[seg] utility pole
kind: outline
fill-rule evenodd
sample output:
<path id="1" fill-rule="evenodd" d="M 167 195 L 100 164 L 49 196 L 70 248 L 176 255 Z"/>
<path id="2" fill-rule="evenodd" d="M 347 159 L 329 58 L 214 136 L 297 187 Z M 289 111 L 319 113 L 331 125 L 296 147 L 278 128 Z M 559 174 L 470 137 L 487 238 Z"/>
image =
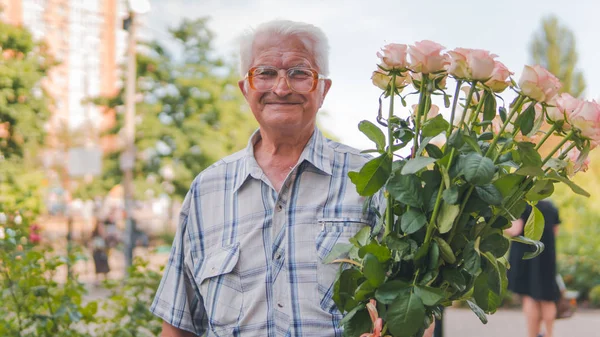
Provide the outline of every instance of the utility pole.
<path id="1" fill-rule="evenodd" d="M 134 10 L 129 10 L 129 17 L 127 59 L 127 69 L 125 95 L 125 125 L 124 129 L 125 151 L 122 155 L 120 165 L 123 172 L 124 203 L 126 224 L 125 243 L 125 269 L 127 275 L 127 268 L 132 265 L 133 256 L 135 225 L 133 218 L 133 198 L 134 194 L 133 175 L 133 169 L 135 165 L 135 111 L 136 79 L 137 75 L 136 70 L 136 23 Z"/>

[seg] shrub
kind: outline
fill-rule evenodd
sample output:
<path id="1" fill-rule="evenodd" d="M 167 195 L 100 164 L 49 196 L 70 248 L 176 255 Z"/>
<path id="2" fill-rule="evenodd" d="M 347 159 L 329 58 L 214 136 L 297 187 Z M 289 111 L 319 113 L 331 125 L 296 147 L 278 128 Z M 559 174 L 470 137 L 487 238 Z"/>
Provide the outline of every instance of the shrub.
<path id="1" fill-rule="evenodd" d="M 599 284 L 595 286 L 590 290 L 589 295 L 590 304 L 595 307 L 598 308 L 600 308 L 600 284 Z"/>

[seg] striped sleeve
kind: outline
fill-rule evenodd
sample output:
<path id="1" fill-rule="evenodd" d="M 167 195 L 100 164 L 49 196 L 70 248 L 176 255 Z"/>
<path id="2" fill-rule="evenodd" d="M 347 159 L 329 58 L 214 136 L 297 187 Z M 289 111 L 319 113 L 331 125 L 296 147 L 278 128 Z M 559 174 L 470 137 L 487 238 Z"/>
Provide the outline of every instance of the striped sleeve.
<path id="1" fill-rule="evenodd" d="M 189 266 L 189 253 L 190 247 L 188 237 L 188 229 L 196 225 L 191 223 L 199 217 L 189 216 L 196 212 L 193 184 L 183 203 L 179 222 L 168 262 L 165 267 L 164 274 L 150 309 L 153 314 L 159 317 L 169 324 L 177 328 L 188 331 L 197 335 L 202 335 L 205 331 L 208 324 L 203 302 Z"/>

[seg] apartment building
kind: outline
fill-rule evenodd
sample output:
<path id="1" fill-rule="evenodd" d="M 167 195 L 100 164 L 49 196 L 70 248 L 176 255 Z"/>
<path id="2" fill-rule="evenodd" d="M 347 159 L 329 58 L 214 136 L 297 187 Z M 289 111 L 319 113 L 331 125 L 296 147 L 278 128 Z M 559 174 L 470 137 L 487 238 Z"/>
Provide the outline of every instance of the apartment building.
<path id="1" fill-rule="evenodd" d="M 121 70 L 120 65 L 124 62 L 127 32 L 122 29 L 122 20 L 127 16 L 125 0 L 0 0 L 0 4 L 3 8 L 0 19 L 8 23 L 27 27 L 36 39 L 45 41 L 51 53 L 61 64 L 53 68 L 44 82 L 45 87 L 53 98 L 52 117 L 48 123 L 49 143 L 53 139 L 52 134 L 68 125 L 71 128 L 95 126 L 89 135 L 98 135 L 97 131 L 111 127 L 114 123 L 115 115 L 113 111 L 86 103 L 86 98 L 93 97 L 114 95 L 120 86 Z M 103 148 L 107 149 L 114 146 L 114 141 L 104 140 Z"/>

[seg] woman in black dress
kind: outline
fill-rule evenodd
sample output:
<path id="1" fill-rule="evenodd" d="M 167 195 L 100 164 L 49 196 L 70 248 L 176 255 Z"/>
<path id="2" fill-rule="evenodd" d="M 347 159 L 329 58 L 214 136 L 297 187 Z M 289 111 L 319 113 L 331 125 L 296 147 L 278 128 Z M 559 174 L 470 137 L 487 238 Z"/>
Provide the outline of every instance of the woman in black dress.
<path id="1" fill-rule="evenodd" d="M 99 276 L 101 273 L 106 281 L 107 275 L 110 271 L 108 260 L 108 247 L 104 236 L 102 231 L 100 222 L 97 222 L 95 227 L 92 233 L 91 245 L 93 258 L 95 266 L 96 280 L 96 285 L 100 284 L 99 280 Z"/>
<path id="2" fill-rule="evenodd" d="M 523 254 L 534 250 L 531 246 L 515 242 L 511 244 L 509 260 L 511 267 L 508 272 L 508 289 L 522 296 L 523 313 L 526 317 L 528 329 L 528 337 L 536 337 L 540 335 L 541 322 L 545 327 L 545 337 L 553 337 L 553 326 L 556 315 L 556 302 L 561 295 L 556 280 L 556 260 L 555 237 L 560 220 L 558 210 L 550 201 L 544 200 L 538 202 L 536 206 L 544 216 L 545 226 L 541 240 L 545 247 L 544 251 L 534 259 L 523 260 Z M 532 210 L 530 205 L 517 221 L 513 221 L 512 228 L 506 229 L 506 233 L 512 236 L 523 235 L 524 226 Z"/>

